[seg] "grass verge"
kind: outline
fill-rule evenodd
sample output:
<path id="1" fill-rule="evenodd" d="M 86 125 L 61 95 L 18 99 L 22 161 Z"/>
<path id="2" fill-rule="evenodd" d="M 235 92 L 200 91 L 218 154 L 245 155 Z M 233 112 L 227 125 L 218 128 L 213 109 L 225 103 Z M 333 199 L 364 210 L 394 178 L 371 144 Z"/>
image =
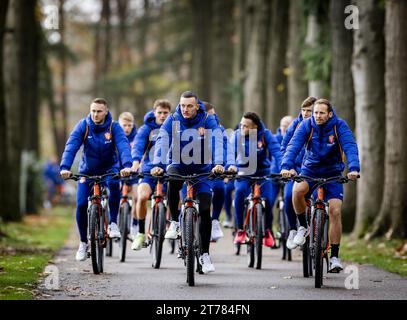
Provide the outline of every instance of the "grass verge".
<path id="1" fill-rule="evenodd" d="M 407 277 L 407 254 L 406 250 L 407 246 L 407 242 L 402 240 L 387 240 L 384 238 L 379 238 L 368 241 L 362 239 L 354 241 L 348 236 L 343 236 L 341 243 L 340 255 L 342 259 L 355 262 L 362 264 L 371 264 L 381 269 Z"/>
<path id="2" fill-rule="evenodd" d="M 72 208 L 64 207 L 58 207 L 49 212 L 39 215 L 26 216 L 21 223 L 9 223 L 1 225 L 1 232 L 7 236 L 0 238 L 0 300 L 25 300 L 32 299 L 36 293 L 36 289 L 37 283 L 45 267 L 59 248 L 63 245 L 68 236 L 74 220 L 72 213 Z"/>

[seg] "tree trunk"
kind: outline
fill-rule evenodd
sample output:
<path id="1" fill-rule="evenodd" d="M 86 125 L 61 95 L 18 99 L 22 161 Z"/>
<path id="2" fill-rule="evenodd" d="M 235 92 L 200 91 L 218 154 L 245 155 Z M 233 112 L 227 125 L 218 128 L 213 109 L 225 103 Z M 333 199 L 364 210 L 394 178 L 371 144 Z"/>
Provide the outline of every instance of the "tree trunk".
<path id="1" fill-rule="evenodd" d="M 57 156 L 59 160 L 62 155 L 63 149 L 67 140 L 67 135 L 68 131 L 67 124 L 68 119 L 67 102 L 67 63 L 66 50 L 60 50 L 60 55 L 61 75 L 60 73 L 61 81 L 61 105 L 60 103 L 61 116 L 60 120 L 61 128 L 60 135 L 58 140 L 57 151 L 58 149 Z M 59 0 L 59 30 L 61 37 L 60 41 L 62 46 L 65 44 L 65 20 L 64 7 L 65 0 Z"/>
<path id="2" fill-rule="evenodd" d="M 256 112 L 262 118 L 266 117 L 267 93 L 267 61 L 269 50 L 270 21 L 271 9 L 269 0 L 253 0 L 253 18 L 252 25 L 249 37 L 246 68 L 246 77 L 244 87 L 244 105 L 245 111 L 249 111 Z"/>
<path id="3" fill-rule="evenodd" d="M 8 157 L 9 153 L 8 149 L 9 149 L 7 129 L 8 121 L 8 114 L 6 106 L 5 93 L 5 86 L 3 74 L 4 72 L 4 40 L 6 27 L 6 23 L 9 1 L 5 0 L 0 2 L 0 177 L 1 175 L 0 184 L 0 217 L 5 218 L 10 215 L 7 211 L 12 200 L 8 191 L 9 187 L 9 182 L 11 179 Z"/>
<path id="4" fill-rule="evenodd" d="M 128 20 L 129 0 L 117 0 L 117 6 L 119 22 L 119 32 L 118 55 L 118 66 L 120 67 L 124 65 L 131 65 L 131 59 L 130 48 L 128 40 L 128 31 L 127 33 L 128 25 Z"/>
<path id="5" fill-rule="evenodd" d="M 353 131 L 355 126 L 354 94 L 352 73 L 351 72 L 353 45 L 353 39 L 352 30 L 345 29 L 344 24 L 346 16 L 344 12 L 346 6 L 350 4 L 350 0 L 338 0 L 330 2 L 330 13 L 329 20 L 331 24 L 331 69 L 331 100 L 335 107 L 339 117 L 345 120 Z M 343 229 L 347 232 L 353 231 L 352 230 L 355 219 L 356 205 L 356 185 L 353 183 L 347 183 L 344 187 L 345 200 L 343 204 L 342 213 Z"/>
<path id="6" fill-rule="evenodd" d="M 386 13 L 385 38 L 386 40 L 385 59 L 386 119 L 385 160 L 385 180 L 382 205 L 381 206 L 380 213 L 374 224 L 371 236 L 380 235 L 382 231 L 388 231 L 386 235 L 390 238 L 407 238 L 407 199 L 406 195 L 407 189 L 407 128 L 405 121 L 407 114 L 406 106 L 407 100 L 407 2 L 402 0 L 388 0 L 386 3 Z M 389 224 L 385 223 L 389 220 Z"/>
<path id="7" fill-rule="evenodd" d="M 203 1 L 199 0 L 191 0 L 191 4 L 193 21 L 193 54 L 192 69 L 193 85 L 199 97 L 203 100 L 210 101 L 212 100 L 211 89 L 211 85 L 212 77 L 211 73 L 212 69 L 212 47 L 213 17 L 214 0 L 207 0 Z"/>
<path id="8" fill-rule="evenodd" d="M 357 205 L 356 218 L 353 235 L 359 237 L 363 236 L 379 212 L 383 193 L 384 167 L 384 140 L 385 124 L 383 120 L 385 116 L 384 106 L 385 102 L 384 79 L 384 36 L 383 32 L 384 18 L 384 12 L 379 6 L 380 1 L 372 0 L 361 0 L 355 2 L 359 9 L 359 29 L 354 31 L 354 45 L 352 70 L 355 94 L 356 134 L 360 154 L 361 170 L 361 178 L 357 184 Z"/>
<path id="9" fill-rule="evenodd" d="M 234 22 L 233 17 L 235 0 L 214 0 L 213 21 L 212 55 L 213 59 L 212 68 L 211 90 L 210 88 L 211 96 L 210 101 L 216 106 L 216 110 L 221 120 L 223 125 L 229 127 L 234 125 L 230 116 L 232 109 L 231 103 L 232 99 L 232 89 L 231 91 L 233 68 L 233 44 Z"/>
<path id="10" fill-rule="evenodd" d="M 302 102 L 308 95 L 308 83 L 304 78 L 304 64 L 301 58 L 301 52 L 304 40 L 302 34 L 301 7 L 298 0 L 290 0 L 289 5 L 289 31 L 287 47 L 287 51 L 288 77 L 287 81 L 288 91 L 288 115 L 297 116 L 300 110 L 300 106 Z"/>
<path id="11" fill-rule="evenodd" d="M 236 6 L 235 27 L 235 36 L 236 40 L 235 44 L 233 58 L 234 56 L 234 66 L 233 77 L 235 85 L 235 93 L 232 102 L 232 110 L 230 117 L 232 121 L 231 128 L 234 128 L 239 121 L 244 109 L 244 86 L 246 74 L 245 75 L 246 59 L 248 48 L 247 46 L 251 27 L 253 18 L 253 7 L 249 1 L 250 0 L 239 0 Z"/>
<path id="12" fill-rule="evenodd" d="M 318 22 L 316 13 L 312 13 L 308 16 L 307 29 L 307 34 L 305 42 L 309 47 L 313 48 L 318 46 L 318 37 L 320 33 L 321 26 Z M 320 80 L 313 79 L 308 81 L 308 87 L 309 95 L 319 98 L 319 97 L 323 97 L 323 82 L 324 81 Z"/>
<path id="13" fill-rule="evenodd" d="M 271 43 L 268 64 L 268 74 L 267 78 L 268 82 L 267 87 L 267 109 L 265 122 L 270 129 L 274 132 L 279 126 L 281 118 L 287 115 L 288 108 L 287 105 L 287 78 L 285 74 L 286 66 L 286 60 L 287 38 L 288 34 L 287 29 L 289 2 L 286 1 L 272 0 L 270 35 Z"/>

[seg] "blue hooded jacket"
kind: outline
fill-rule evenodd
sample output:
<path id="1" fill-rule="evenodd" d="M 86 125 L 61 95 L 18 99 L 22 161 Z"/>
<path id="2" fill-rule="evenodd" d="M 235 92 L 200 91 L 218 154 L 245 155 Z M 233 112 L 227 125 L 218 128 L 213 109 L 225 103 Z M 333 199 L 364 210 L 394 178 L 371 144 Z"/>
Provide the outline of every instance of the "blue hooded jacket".
<path id="1" fill-rule="evenodd" d="M 156 123 L 156 118 L 153 111 L 149 111 L 144 117 L 144 124 L 139 128 L 138 132 L 133 141 L 133 147 L 131 153 L 133 161 L 137 161 L 141 162 L 144 154 L 146 154 L 142 164 L 141 171 L 145 173 L 150 171 L 153 167 L 152 160 L 150 156 L 154 154 L 154 150 L 159 130 L 161 126 Z"/>
<path id="2" fill-rule="evenodd" d="M 281 143 L 281 149 L 280 149 L 283 156 L 284 156 L 287 147 L 289 142 L 290 142 L 296 130 L 299 126 L 303 119 L 302 113 L 300 112 L 297 118 L 293 120 L 293 121 L 288 127 Z M 302 163 L 305 153 L 305 146 L 297 156 L 295 162 L 295 169 L 297 173 L 300 173 Z"/>
<path id="3" fill-rule="evenodd" d="M 213 134 L 212 137 L 215 137 L 215 151 L 213 154 L 209 144 L 213 139 L 207 139 L 207 134 L 203 134 L 203 129 L 208 130 L 221 130 L 219 127 L 215 117 L 206 113 L 203 103 L 198 99 L 199 108 L 196 115 L 193 119 L 185 119 L 182 115 L 180 105 L 176 106 L 176 111 L 168 117 L 161 127 L 157 138 L 153 164 L 162 168 L 173 166 L 177 167 L 192 173 L 200 173 L 209 172 L 214 165 L 218 164 L 223 165 L 223 148 L 216 148 L 216 146 L 223 146 L 223 134 Z M 183 155 L 186 153 L 192 158 L 199 157 L 196 162 L 193 159 L 191 163 L 184 163 Z M 196 141 L 200 141 L 199 149 L 194 150 L 193 146 L 198 145 Z M 175 131 L 177 122 L 179 125 L 176 132 L 176 136 L 173 136 L 173 128 Z M 200 154 L 193 154 L 195 150 L 199 150 Z M 198 129 L 203 128 L 200 130 L 187 130 L 190 129 Z"/>
<path id="4" fill-rule="evenodd" d="M 105 173 L 109 171 L 120 171 L 120 163 L 125 167 L 131 167 L 132 163 L 131 159 L 130 146 L 124 132 L 118 122 L 113 122 L 111 114 L 109 112 L 103 125 L 96 125 L 92 120 L 90 115 L 79 121 L 73 130 L 65 146 L 60 166 L 60 170 L 70 170 L 76 155 L 82 144 L 84 144 L 83 153 L 79 168 L 79 172 L 83 174 L 96 175 Z M 88 132 L 85 138 L 86 126 L 88 126 Z"/>
<path id="5" fill-rule="evenodd" d="M 281 145 L 282 141 L 284 136 L 283 135 L 281 131 L 281 130 L 280 126 L 277 130 L 276 134 L 273 135 L 281 147 Z M 272 168 L 271 171 L 273 173 L 279 173 L 280 171 L 278 166 L 274 157 L 273 156 L 271 167 Z"/>
<path id="6" fill-rule="evenodd" d="M 350 171 L 360 171 L 360 168 L 357 145 L 350 129 L 344 120 L 337 118 L 336 112 L 333 112 L 333 117 L 327 121 L 324 125 L 318 126 L 313 117 L 302 121 L 288 145 L 282 161 L 282 169 L 289 170 L 295 168 L 295 159 L 303 147 L 307 145 L 308 138 L 309 141 L 302 164 L 301 170 L 306 170 L 316 176 L 321 176 L 326 177 L 340 175 L 345 167 L 342 159 L 341 148 L 346 156 L 348 166 Z M 338 139 L 335 133 L 336 128 Z M 312 137 L 310 137 L 313 127 Z"/>
<path id="7" fill-rule="evenodd" d="M 256 148 L 257 152 L 257 164 L 256 171 L 252 176 L 262 176 L 270 174 L 272 171 L 272 158 L 274 158 L 276 162 L 276 166 L 280 168 L 282 156 L 281 157 L 280 146 L 277 140 L 271 132 L 267 129 L 265 127 L 263 122 L 261 122 L 257 134 L 257 144 Z M 241 141 L 241 130 L 237 129 L 232 139 L 234 146 L 235 155 L 231 157 L 228 155 L 227 170 L 232 165 L 236 166 L 240 169 L 247 167 L 248 163 L 242 163 L 242 151 L 238 151 L 242 148 L 238 146 L 238 142 Z M 244 137 L 244 156 L 248 158 L 250 150 L 249 135 Z"/>

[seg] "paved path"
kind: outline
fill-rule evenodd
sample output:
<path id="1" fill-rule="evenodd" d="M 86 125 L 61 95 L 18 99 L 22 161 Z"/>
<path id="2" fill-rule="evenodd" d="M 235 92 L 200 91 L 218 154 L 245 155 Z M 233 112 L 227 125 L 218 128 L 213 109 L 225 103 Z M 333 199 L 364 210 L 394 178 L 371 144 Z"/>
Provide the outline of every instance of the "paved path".
<path id="1" fill-rule="evenodd" d="M 280 250 L 265 250 L 262 270 L 250 269 L 246 266 L 245 246 L 240 256 L 234 255 L 234 249 L 230 230 L 224 230 L 226 236 L 215 244 L 211 244 L 211 256 L 216 268 L 216 272 L 208 275 L 196 275 L 196 287 L 188 287 L 185 281 L 186 276 L 182 261 L 169 253 L 169 244 L 165 243 L 162 266 L 159 270 L 152 268 L 148 248 L 137 252 L 129 250 L 126 263 L 120 263 L 118 256 L 119 247 L 115 245 L 113 257 L 105 259 L 105 273 L 101 275 L 93 275 L 90 259 L 81 263 L 74 260 L 77 244 L 76 230 L 73 230 L 70 239 L 54 259 L 54 264 L 59 270 L 59 290 L 44 290 L 44 284 L 40 285 L 43 293 L 40 299 L 152 299 L 163 300 L 174 299 L 178 300 L 189 299 L 195 300 L 241 299 L 269 300 L 282 299 L 333 299 L 337 300 L 348 299 L 407 299 L 407 278 L 383 271 L 372 266 L 355 264 L 359 274 L 359 290 L 349 290 L 345 288 L 345 280 L 351 273 L 328 274 L 324 280 L 325 286 L 321 289 L 314 289 L 314 278 L 303 278 L 300 251 L 296 250 L 292 262 L 281 261 Z M 345 268 L 351 263 L 344 263 Z"/>

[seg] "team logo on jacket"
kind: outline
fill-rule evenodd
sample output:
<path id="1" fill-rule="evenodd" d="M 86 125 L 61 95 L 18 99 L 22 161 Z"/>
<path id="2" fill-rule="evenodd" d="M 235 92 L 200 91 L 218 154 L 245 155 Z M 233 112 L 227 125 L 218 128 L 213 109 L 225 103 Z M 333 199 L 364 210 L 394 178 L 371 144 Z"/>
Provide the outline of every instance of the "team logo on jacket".
<path id="1" fill-rule="evenodd" d="M 110 132 L 106 132 L 104 135 L 105 139 L 107 140 L 111 140 L 111 133 Z"/>
<path id="2" fill-rule="evenodd" d="M 204 136 L 205 132 L 205 128 L 203 127 L 199 127 L 198 130 L 198 132 L 200 136 Z"/>
<path id="3" fill-rule="evenodd" d="M 332 144 L 334 143 L 334 135 L 330 135 L 328 138 L 329 143 Z"/>

